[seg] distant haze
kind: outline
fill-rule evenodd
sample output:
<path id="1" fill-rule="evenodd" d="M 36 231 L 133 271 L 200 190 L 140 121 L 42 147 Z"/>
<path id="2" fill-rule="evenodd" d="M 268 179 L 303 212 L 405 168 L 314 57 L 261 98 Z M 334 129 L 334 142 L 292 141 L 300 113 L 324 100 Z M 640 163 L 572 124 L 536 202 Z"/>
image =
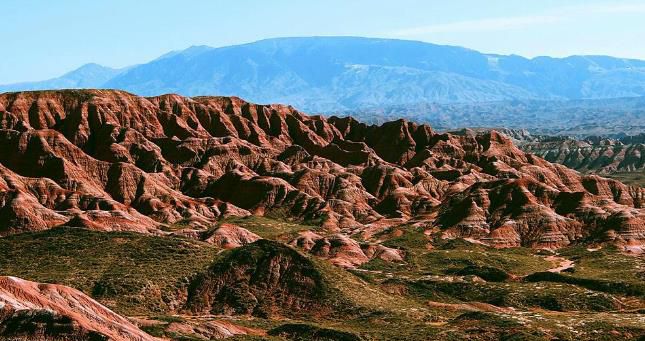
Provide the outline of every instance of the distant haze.
<path id="1" fill-rule="evenodd" d="M 438 45 L 415 41 L 346 37 L 305 37 L 270 39 L 248 44 L 219 48 L 199 46 L 166 54 L 150 62 L 122 69 L 114 69 L 91 64 L 66 74 L 62 77 L 42 82 L 17 84 L 0 87 L 0 91 L 10 91 L 57 88 L 116 88 L 147 96 L 169 93 L 176 93 L 188 96 L 213 95 L 239 96 L 257 103 L 287 103 L 309 112 L 331 112 L 369 108 L 414 105 L 421 103 L 464 103 L 521 100 L 537 100 L 601 99 L 642 96 L 645 92 L 645 61 L 601 56 L 574 56 L 561 59 L 546 57 L 527 59 L 523 57 L 485 54 L 466 48 Z"/>

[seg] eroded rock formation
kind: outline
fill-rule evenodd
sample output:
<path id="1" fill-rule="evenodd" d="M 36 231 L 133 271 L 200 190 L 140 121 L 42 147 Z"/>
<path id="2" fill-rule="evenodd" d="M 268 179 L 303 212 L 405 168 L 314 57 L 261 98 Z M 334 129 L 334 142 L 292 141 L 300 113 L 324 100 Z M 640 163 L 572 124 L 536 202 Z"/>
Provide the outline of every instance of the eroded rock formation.
<path id="1" fill-rule="evenodd" d="M 308 116 L 287 105 L 256 105 L 234 97 L 184 97 L 173 95 L 144 98 L 119 91 L 83 90 L 10 93 L 0 95 L 0 235 L 47 228 L 63 224 L 105 230 L 130 230 L 160 234 L 165 226 L 184 225 L 203 232 L 221 216 L 278 213 L 297 219 L 319 219 L 326 230 L 346 236 L 357 234 L 369 236 L 395 224 L 413 223 L 438 231 L 444 238 L 469 237 L 499 247 L 519 246 L 557 247 L 584 240 L 611 240 L 627 245 L 641 245 L 645 239 L 643 189 L 596 176 L 587 176 L 520 150 L 505 136 L 494 131 L 475 134 L 438 134 L 429 127 L 401 120 L 370 126 L 349 118 Z"/>
<path id="2" fill-rule="evenodd" d="M 7 340 L 106 340 L 123 341 L 153 341 L 157 339 L 145 333 L 127 319 L 116 314 L 76 289 L 59 285 L 43 284 L 28 281 L 14 277 L 0 277 L 0 339 Z"/>
<path id="3" fill-rule="evenodd" d="M 278 242 L 262 239 L 250 244 L 233 250 L 225 257 L 217 262 L 206 272 L 197 277 L 189 288 L 186 309 L 195 314 L 240 314 L 264 317 L 279 316 L 322 315 L 332 313 L 333 298 L 325 278 L 312 261 L 293 249 Z"/>

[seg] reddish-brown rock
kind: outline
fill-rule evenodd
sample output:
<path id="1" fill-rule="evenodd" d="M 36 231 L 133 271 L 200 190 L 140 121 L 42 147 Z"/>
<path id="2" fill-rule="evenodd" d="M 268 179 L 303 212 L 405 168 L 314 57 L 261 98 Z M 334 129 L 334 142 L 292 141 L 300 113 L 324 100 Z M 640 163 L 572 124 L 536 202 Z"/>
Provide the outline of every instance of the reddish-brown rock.
<path id="1" fill-rule="evenodd" d="M 79 291 L 65 286 L 48 284 L 41 284 L 12 277 L 0 277 L 0 339 L 7 340 L 104 340 L 125 341 L 153 341 L 157 339 L 145 333 L 127 319 L 116 314 Z"/>
<path id="2" fill-rule="evenodd" d="M 179 223 L 192 226 L 193 231 L 204 231 L 222 216 L 275 213 L 303 219 L 321 218 L 325 229 L 345 236 L 361 233 L 368 237 L 384 226 L 412 221 L 448 238 L 473 238 L 502 248 L 519 245 L 554 248 L 590 238 L 608 240 L 633 248 L 645 241 L 642 205 L 645 190 L 596 176 L 587 176 L 521 151 L 505 136 L 494 131 L 479 133 L 437 134 L 430 127 L 399 120 L 378 126 L 362 124 L 350 118 L 308 116 L 287 105 L 255 105 L 234 97 L 203 97 L 189 98 L 173 95 L 145 98 L 113 90 L 71 90 L 9 93 L 0 96 L 0 235 L 47 228 L 63 224 L 106 230 L 128 230 L 159 233 L 162 226 Z M 363 262 L 352 254 L 348 265 Z"/>
<path id="3" fill-rule="evenodd" d="M 260 238 L 258 235 L 236 225 L 227 223 L 223 223 L 216 228 L 215 230 L 206 232 L 204 240 L 205 241 L 227 249 L 239 247 L 254 242 Z"/>
<path id="4" fill-rule="evenodd" d="M 237 335 L 254 335 L 259 336 L 266 335 L 265 331 L 253 328 L 240 326 L 224 320 L 217 320 L 213 321 L 208 321 L 200 323 L 196 323 L 188 321 L 180 322 L 171 322 L 164 331 L 177 335 L 182 335 L 186 338 L 193 338 L 197 337 L 205 340 L 224 339 L 236 336 Z"/>
<path id="5" fill-rule="evenodd" d="M 405 255 L 403 251 L 390 248 L 382 245 L 362 244 L 342 234 L 337 234 L 326 237 L 317 234 L 311 231 L 304 231 L 299 233 L 299 236 L 290 242 L 289 244 L 319 257 L 328 259 L 332 264 L 347 268 L 354 268 L 373 259 L 377 258 L 389 262 L 403 262 Z"/>

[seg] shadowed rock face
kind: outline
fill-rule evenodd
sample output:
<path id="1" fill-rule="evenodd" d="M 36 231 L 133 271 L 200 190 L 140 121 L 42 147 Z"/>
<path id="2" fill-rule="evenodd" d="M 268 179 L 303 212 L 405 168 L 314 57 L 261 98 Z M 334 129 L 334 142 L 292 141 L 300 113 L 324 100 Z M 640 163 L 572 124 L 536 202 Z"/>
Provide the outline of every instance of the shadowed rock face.
<path id="1" fill-rule="evenodd" d="M 82 340 L 93 341 L 104 340 L 127 341 L 153 341 L 157 339 L 143 332 L 137 327 L 126 319 L 114 313 L 79 291 L 65 286 L 36 283 L 13 277 L 0 277 L 0 339 L 6 340 Z"/>
<path id="2" fill-rule="evenodd" d="M 429 127 L 400 120 L 377 126 L 363 124 L 351 118 L 307 116 L 286 105 L 256 105 L 234 97 L 184 97 L 173 95 L 145 98 L 119 91 L 86 90 L 9 93 L 0 95 L 0 235 L 47 228 L 63 224 L 103 230 L 128 230 L 155 233 L 164 225 L 181 223 L 200 229 L 227 215 L 262 215 L 272 210 L 293 218 L 322 218 L 324 227 L 343 234 L 371 234 L 388 226 L 409 222 L 439 229 L 445 238 L 468 237 L 499 247 L 517 246 L 556 247 L 583 240 L 612 239 L 622 243 L 641 244 L 645 238 L 642 204 L 644 190 L 596 176 L 584 176 L 563 166 L 550 163 L 515 147 L 509 138 L 494 131 L 476 134 L 438 134 Z"/>

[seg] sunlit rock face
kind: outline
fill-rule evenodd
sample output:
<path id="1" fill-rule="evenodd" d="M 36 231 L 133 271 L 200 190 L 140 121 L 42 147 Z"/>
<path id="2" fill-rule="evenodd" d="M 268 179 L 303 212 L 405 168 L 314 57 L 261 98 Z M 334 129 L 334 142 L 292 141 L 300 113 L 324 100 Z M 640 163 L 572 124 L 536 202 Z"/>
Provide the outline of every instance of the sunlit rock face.
<path id="1" fill-rule="evenodd" d="M 319 221 L 325 228 L 338 234 L 335 240 L 311 240 L 322 245 L 311 251 L 329 258 L 345 254 L 339 261 L 354 265 L 380 254 L 388 258 L 398 258 L 386 250 L 365 249 L 343 238 L 356 233 L 370 234 L 383 227 L 412 222 L 440 232 L 443 238 L 472 238 L 497 247 L 530 246 L 540 248 L 556 248 L 587 239 L 611 240 L 623 245 L 641 245 L 645 239 L 642 204 L 643 189 L 597 176 L 587 176 L 518 149 L 509 138 L 494 131 L 463 134 L 436 133 L 431 127 L 400 120 L 378 126 L 363 124 L 351 118 L 308 116 L 287 105 L 256 105 L 235 97 L 185 97 L 170 95 L 147 98 L 109 89 L 10 93 L 0 95 L 0 235 L 67 225 L 100 230 L 123 230 L 163 234 L 167 226 L 185 226 L 187 235 L 200 236 L 222 216 L 280 214 L 288 218 Z M 230 248 L 255 241 L 257 237 L 229 227 L 205 237 Z"/>

